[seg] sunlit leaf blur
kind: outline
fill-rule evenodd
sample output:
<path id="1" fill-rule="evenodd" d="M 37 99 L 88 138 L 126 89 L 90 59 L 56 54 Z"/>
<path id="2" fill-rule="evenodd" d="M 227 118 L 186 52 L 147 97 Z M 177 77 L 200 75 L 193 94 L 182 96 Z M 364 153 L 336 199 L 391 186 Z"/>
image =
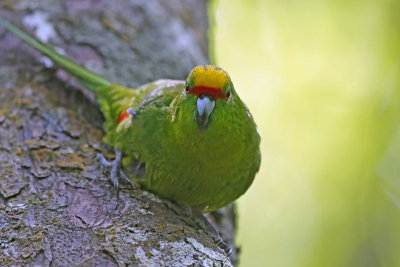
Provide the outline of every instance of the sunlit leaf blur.
<path id="1" fill-rule="evenodd" d="M 262 134 L 262 167 L 251 188 L 239 201 L 239 223 L 238 242 L 242 249 L 240 266 L 400 266 L 400 53 L 400 0 L 363 1 L 359 0 L 340 1 L 332 0 L 251 0 L 221 0 L 210 3 L 212 29 L 210 33 L 213 61 L 228 71 L 238 92 L 253 114 Z"/>

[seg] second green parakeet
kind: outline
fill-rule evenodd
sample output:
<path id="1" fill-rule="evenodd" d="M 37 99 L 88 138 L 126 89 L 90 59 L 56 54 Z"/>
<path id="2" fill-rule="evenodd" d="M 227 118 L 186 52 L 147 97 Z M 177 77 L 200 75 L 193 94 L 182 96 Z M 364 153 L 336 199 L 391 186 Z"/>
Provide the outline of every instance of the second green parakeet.
<path id="1" fill-rule="evenodd" d="M 8 22 L 0 19 L 0 24 L 49 57 L 62 68 L 75 77 L 88 89 L 94 93 L 105 117 L 105 142 L 118 150 L 114 163 L 103 162 L 112 166 L 111 177 L 114 184 L 118 184 L 118 175 L 141 183 L 146 189 L 166 198 L 188 205 L 201 208 L 204 212 L 213 211 L 235 200 L 249 188 L 260 166 L 260 136 L 252 116 L 237 94 L 228 74 L 219 67 L 208 65 L 195 67 L 190 73 L 186 81 L 158 80 L 133 90 L 112 83 L 80 66 L 29 36 Z M 119 170 L 122 158 L 122 171 Z"/>

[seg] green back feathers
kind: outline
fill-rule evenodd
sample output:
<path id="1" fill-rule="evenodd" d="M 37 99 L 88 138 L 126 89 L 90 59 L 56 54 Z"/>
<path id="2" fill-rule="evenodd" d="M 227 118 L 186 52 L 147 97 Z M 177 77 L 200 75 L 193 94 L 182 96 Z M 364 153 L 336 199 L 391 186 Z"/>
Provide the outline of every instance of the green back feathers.
<path id="1" fill-rule="evenodd" d="M 96 97 L 99 104 L 102 112 L 105 118 L 104 129 L 106 134 L 103 141 L 111 145 L 115 145 L 117 141 L 116 138 L 116 130 L 118 126 L 121 121 L 121 115 L 126 112 L 127 108 L 131 107 L 132 103 L 137 95 L 137 91 L 132 89 L 125 88 L 116 84 L 112 84 L 109 86 L 105 86 L 96 88 Z"/>

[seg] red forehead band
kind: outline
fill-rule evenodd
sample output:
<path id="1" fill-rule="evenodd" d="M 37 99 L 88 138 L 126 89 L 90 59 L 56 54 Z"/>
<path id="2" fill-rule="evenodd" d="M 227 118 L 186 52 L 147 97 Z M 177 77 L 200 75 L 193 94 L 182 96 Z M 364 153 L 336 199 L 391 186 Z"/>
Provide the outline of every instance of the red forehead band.
<path id="1" fill-rule="evenodd" d="M 203 94 L 206 95 L 212 95 L 216 101 L 217 98 L 218 99 L 228 99 L 228 97 L 224 94 L 220 88 L 198 85 L 190 89 L 188 93 L 191 94 L 195 95 L 198 97 Z"/>

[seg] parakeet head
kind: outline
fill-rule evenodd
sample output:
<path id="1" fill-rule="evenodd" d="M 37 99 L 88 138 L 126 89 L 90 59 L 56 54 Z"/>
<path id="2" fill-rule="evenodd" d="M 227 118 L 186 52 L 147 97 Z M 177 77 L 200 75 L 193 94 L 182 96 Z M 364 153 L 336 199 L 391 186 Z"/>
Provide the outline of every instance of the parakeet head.
<path id="1" fill-rule="evenodd" d="M 197 98 L 196 102 L 197 108 L 197 122 L 200 129 L 206 129 L 211 120 L 211 116 L 216 106 L 224 106 L 231 96 L 235 94 L 232 82 L 227 72 L 218 67 L 210 65 L 206 65 L 202 66 L 198 66 L 193 69 L 186 80 L 185 89 L 186 93 Z"/>

